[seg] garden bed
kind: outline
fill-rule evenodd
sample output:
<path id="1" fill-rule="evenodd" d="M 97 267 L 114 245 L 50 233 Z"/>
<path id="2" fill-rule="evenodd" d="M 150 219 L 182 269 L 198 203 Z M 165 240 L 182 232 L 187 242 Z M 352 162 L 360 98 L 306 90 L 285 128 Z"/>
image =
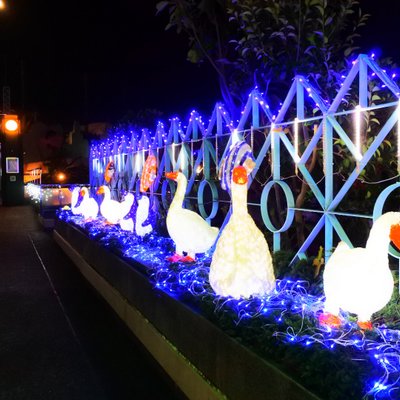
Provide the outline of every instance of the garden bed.
<path id="1" fill-rule="evenodd" d="M 237 301 L 233 299 L 215 297 L 208 283 L 209 256 L 205 255 L 193 266 L 165 263 L 165 256 L 174 250 L 170 239 L 151 234 L 144 240 L 112 227 L 106 227 L 99 221 L 87 223 L 64 212 L 56 222 L 54 233 L 57 240 L 68 253 L 74 253 L 75 262 L 92 270 L 102 281 L 100 291 L 123 319 L 126 314 L 125 302 L 151 326 L 161 339 L 157 344 L 144 343 L 190 398 L 198 398 L 195 393 L 207 393 L 208 398 L 226 397 L 233 399 L 269 398 L 274 399 L 331 399 L 394 398 L 399 394 L 397 387 L 398 370 L 393 370 L 394 360 L 399 353 L 395 345 L 394 330 L 377 329 L 367 334 L 359 330 L 348 315 L 348 323 L 340 330 L 331 330 L 317 326 L 316 316 L 322 308 L 322 297 L 311 291 L 306 281 L 278 280 L 276 293 L 268 297 Z M 167 359 L 175 356 L 160 350 L 163 341 L 179 355 L 182 368 L 191 374 L 192 384 L 182 381 L 183 374 L 169 370 Z M 130 327 L 139 337 L 144 332 L 138 321 Z M 382 356 L 382 346 L 386 346 L 386 362 Z M 117 297 L 107 297 L 109 292 L 115 292 Z M 202 391 L 198 388 L 202 385 L 209 385 Z M 190 389 L 195 384 L 196 390 Z"/>

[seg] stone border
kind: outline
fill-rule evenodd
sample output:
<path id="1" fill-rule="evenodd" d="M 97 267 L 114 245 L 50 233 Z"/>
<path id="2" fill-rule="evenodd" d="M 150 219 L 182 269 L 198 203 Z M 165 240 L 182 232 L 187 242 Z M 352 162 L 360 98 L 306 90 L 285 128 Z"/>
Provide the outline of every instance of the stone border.
<path id="1" fill-rule="evenodd" d="M 181 389 L 190 400 L 214 400 L 226 398 L 234 400 L 265 399 L 294 400 L 318 400 L 318 398 L 273 365 L 265 361 L 230 337 L 209 321 L 186 305 L 155 288 L 140 271 L 140 265 L 136 268 L 90 239 L 81 231 L 75 227 L 57 219 L 53 233 L 54 239 L 77 266 L 82 274 L 104 298 Z"/>

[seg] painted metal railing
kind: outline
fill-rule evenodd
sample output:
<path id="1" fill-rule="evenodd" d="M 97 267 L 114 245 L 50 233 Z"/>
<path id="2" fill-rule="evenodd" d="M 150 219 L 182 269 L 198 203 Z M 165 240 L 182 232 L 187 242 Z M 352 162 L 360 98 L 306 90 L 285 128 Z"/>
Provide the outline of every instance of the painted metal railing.
<path id="1" fill-rule="evenodd" d="M 315 88 L 302 76 L 296 76 L 278 113 L 274 116 L 264 95 L 257 90 L 252 91 L 239 121 L 234 123 L 222 104 L 218 103 L 214 109 L 208 124 L 204 124 L 197 112 L 192 112 L 187 126 L 183 127 L 178 118 L 171 119 L 169 129 L 159 122 L 153 135 L 145 128 L 139 136 L 133 131 L 116 132 L 113 136 L 102 142 L 92 143 L 90 155 L 90 184 L 93 189 L 103 184 L 105 167 L 109 161 L 114 160 L 118 176 L 114 189 L 118 192 L 128 190 L 139 194 L 140 177 L 147 155 L 152 154 L 157 157 L 158 171 L 150 195 L 160 208 L 168 209 L 169 198 L 174 191 L 174 184 L 164 178 L 165 171 L 181 169 L 188 178 L 187 196 L 188 206 L 196 207 L 202 216 L 210 221 L 218 220 L 222 226 L 230 214 L 225 211 L 230 202 L 229 194 L 220 189 L 218 174 L 223 161 L 234 140 L 245 140 L 251 147 L 255 160 L 255 167 L 249 179 L 249 189 L 255 191 L 249 202 L 258 223 L 265 224 L 267 238 L 271 239 L 274 252 L 284 247 L 282 236 L 296 229 L 295 214 L 312 216 L 313 224 L 296 250 L 295 258 L 303 258 L 316 242 L 324 246 L 326 261 L 336 243 L 336 237 L 352 246 L 346 227 L 339 221 L 340 217 L 372 219 L 377 217 L 382 211 L 387 197 L 400 186 L 395 172 L 391 183 L 382 183 L 382 192 L 377 198 L 373 209 L 365 215 L 341 210 L 345 197 L 385 139 L 396 137 L 397 142 L 392 145 L 398 146 L 399 135 L 395 131 L 398 124 L 400 90 L 391 77 L 366 55 L 360 55 L 343 81 L 341 89 L 333 100 L 322 99 Z M 338 167 L 335 163 L 334 151 L 338 140 L 354 164 L 354 169 L 350 172 L 341 186 L 335 181 Z M 379 131 L 366 133 L 364 118 L 383 109 L 388 117 L 380 122 Z M 303 187 L 307 187 L 310 207 L 296 205 L 293 182 L 303 182 Z M 377 105 L 374 101 L 373 92 L 376 82 L 381 82 L 381 90 L 389 92 L 392 101 Z M 321 153 L 323 175 L 317 177 L 309 168 L 317 151 Z M 367 135 L 375 136 L 369 147 L 363 150 Z M 287 202 L 283 214 L 275 209 Z M 282 198 L 273 206 L 269 206 L 274 198 Z M 348 103 L 356 105 L 349 110 Z"/>

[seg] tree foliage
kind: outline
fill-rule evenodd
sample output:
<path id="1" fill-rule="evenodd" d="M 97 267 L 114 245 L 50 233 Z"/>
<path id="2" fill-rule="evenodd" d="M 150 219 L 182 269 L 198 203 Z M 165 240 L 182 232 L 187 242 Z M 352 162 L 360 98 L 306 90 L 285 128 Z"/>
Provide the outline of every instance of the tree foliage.
<path id="1" fill-rule="evenodd" d="M 191 62 L 198 63 L 208 60 L 218 74 L 223 100 L 233 116 L 237 116 L 247 98 L 248 93 L 255 85 L 267 91 L 270 97 L 283 98 L 293 76 L 300 73 L 306 75 L 321 92 L 323 97 L 333 97 L 340 86 L 342 70 L 347 67 L 347 61 L 357 49 L 356 41 L 359 36 L 359 30 L 366 22 L 369 15 L 363 14 L 357 0 L 345 0 L 337 2 L 322 0 L 170 0 L 158 2 L 157 7 L 158 12 L 169 11 L 169 22 L 166 29 L 175 28 L 178 33 L 187 35 L 189 41 L 188 58 Z"/>
<path id="2" fill-rule="evenodd" d="M 227 6 L 227 0 L 168 0 L 159 2 L 157 6 L 158 13 L 168 10 L 169 14 L 169 22 L 165 29 L 175 28 L 178 34 L 185 34 L 188 38 L 188 48 L 187 59 L 193 63 L 200 63 L 207 61 L 213 68 L 217 74 L 220 86 L 221 94 L 227 106 L 235 114 L 235 105 L 239 100 L 234 98 L 237 92 L 232 90 L 232 71 L 236 68 L 232 68 L 233 62 L 229 60 L 234 59 L 233 48 L 228 44 L 231 37 L 232 29 L 229 23 L 226 6 Z"/>

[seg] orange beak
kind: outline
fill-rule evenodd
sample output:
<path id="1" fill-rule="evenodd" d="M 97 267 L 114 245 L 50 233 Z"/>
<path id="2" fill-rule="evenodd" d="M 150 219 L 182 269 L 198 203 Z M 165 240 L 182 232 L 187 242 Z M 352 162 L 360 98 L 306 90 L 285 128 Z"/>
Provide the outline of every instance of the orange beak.
<path id="1" fill-rule="evenodd" d="M 390 235 L 390 239 L 399 250 L 400 250 L 400 224 L 396 224 L 391 226 Z"/>
<path id="2" fill-rule="evenodd" d="M 96 193 L 97 194 L 104 194 L 104 190 L 102 186 L 100 187 L 99 188 Z"/>
<path id="3" fill-rule="evenodd" d="M 80 196 L 84 196 L 85 193 L 82 189 L 80 192 Z"/>
<path id="4" fill-rule="evenodd" d="M 176 181 L 178 176 L 178 171 L 173 171 L 175 172 L 166 172 L 165 174 L 166 178 Z"/>

